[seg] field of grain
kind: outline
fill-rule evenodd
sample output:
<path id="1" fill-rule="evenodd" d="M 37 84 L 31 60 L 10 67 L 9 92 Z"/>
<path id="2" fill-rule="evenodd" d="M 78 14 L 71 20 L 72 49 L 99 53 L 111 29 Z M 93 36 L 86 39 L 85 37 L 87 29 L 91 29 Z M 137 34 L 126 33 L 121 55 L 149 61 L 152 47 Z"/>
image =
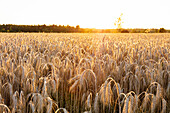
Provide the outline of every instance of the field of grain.
<path id="1" fill-rule="evenodd" d="M 82 34 L 66 34 L 62 33 L 58 34 L 46 33 L 0 33 L 0 113 L 8 112 L 15 113 L 53 113 L 57 112 L 72 113 L 80 113 L 84 112 L 89 113 L 156 113 L 166 113 L 170 112 L 170 55 L 169 51 L 170 47 L 170 34 Z"/>

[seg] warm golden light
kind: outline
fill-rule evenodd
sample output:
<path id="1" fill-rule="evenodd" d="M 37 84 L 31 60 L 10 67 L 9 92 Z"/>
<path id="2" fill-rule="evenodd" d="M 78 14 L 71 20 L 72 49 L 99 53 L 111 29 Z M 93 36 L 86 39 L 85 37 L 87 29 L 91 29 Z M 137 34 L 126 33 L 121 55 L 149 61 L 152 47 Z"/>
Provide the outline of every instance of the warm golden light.
<path id="1" fill-rule="evenodd" d="M 83 0 L 85 1 L 79 0 L 47 0 L 49 1 L 41 0 L 1 0 L 0 3 L 1 4 L 0 9 L 0 24 L 48 24 L 67 25 L 74 26 L 79 25 L 84 28 L 105 28 L 109 29 L 111 28 L 115 28 L 114 24 L 115 20 L 119 17 L 122 12 L 123 14 L 122 18 L 124 23 L 122 25 L 123 28 L 158 28 L 163 27 L 170 30 L 170 16 L 168 15 L 170 10 L 169 4 L 170 4 L 169 0 L 118 0 Z"/>

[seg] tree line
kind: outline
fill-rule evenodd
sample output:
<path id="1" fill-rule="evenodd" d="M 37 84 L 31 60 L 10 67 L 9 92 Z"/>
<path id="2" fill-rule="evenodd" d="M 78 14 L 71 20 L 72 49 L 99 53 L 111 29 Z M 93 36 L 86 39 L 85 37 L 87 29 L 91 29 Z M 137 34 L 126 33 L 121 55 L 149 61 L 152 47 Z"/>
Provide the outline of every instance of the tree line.
<path id="1" fill-rule="evenodd" d="M 124 28 L 116 29 L 101 29 L 85 28 L 80 28 L 80 27 L 78 24 L 76 27 L 67 25 L 68 26 L 60 25 L 44 25 L 46 24 L 42 25 L 20 25 L 6 24 L 2 24 L 4 25 L 0 25 L 0 32 L 39 32 L 56 33 L 166 33 L 164 32 L 170 33 L 170 30 L 167 30 L 163 28 L 157 29 L 122 29 Z"/>

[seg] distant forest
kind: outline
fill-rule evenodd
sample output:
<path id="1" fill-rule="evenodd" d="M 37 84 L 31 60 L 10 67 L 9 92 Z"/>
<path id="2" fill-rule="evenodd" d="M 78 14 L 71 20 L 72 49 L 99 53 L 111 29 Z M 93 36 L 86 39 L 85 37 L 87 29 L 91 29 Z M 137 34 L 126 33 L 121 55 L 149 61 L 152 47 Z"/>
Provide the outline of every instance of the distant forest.
<path id="1" fill-rule="evenodd" d="M 20 25 L 6 24 L 2 24 L 4 25 L 0 25 L 0 32 L 39 32 L 56 33 L 170 33 L 170 30 L 167 30 L 163 28 L 157 29 L 122 29 L 124 28 L 118 29 L 101 29 L 85 28 L 80 28 L 80 27 L 78 24 L 76 27 L 67 25 L 68 26 L 60 25 L 44 25 L 46 24 L 42 25 Z"/>

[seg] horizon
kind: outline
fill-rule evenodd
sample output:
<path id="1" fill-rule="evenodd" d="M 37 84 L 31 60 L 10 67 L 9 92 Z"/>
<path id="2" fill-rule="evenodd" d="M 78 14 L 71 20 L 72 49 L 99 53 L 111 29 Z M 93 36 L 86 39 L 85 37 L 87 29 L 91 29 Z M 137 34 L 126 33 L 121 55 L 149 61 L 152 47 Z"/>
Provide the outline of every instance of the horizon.
<path id="1" fill-rule="evenodd" d="M 37 1 L 29 0 L 14 0 L 16 1 L 8 0 L 4 1 L 0 0 L 0 3 L 3 4 L 0 8 L 0 24 L 29 25 L 53 25 L 53 24 L 57 25 L 61 25 L 68 26 L 66 25 L 74 26 L 78 25 L 82 28 L 108 29 L 116 29 L 116 26 L 114 26 L 114 23 L 120 15 L 123 12 L 122 21 L 122 28 L 129 29 L 157 29 L 161 28 L 170 29 L 170 16 L 167 14 L 170 9 L 168 3 L 170 2 L 167 0 L 151 0 L 149 1 L 145 0 L 141 1 L 131 0 L 122 0 L 118 1 L 108 0 L 89 1 L 91 0 L 84 1 L 74 0 L 70 1 L 66 0 L 60 1 L 49 0 L 48 2 L 43 0 L 35 0 Z"/>
<path id="2" fill-rule="evenodd" d="M 0 24 L 1 25 L 12 25 L 21 26 L 19 25 L 23 26 L 21 25 L 26 26 L 38 26 L 38 25 L 42 26 L 43 25 L 50 26 L 54 25 L 58 26 L 61 24 L 48 24 L 50 25 L 42 24 L 32 24 L 34 25 L 30 24 Z M 123 28 L 123 27 L 120 29 L 161 29 L 159 28 Z M 102 31 L 102 28 L 84 28 L 80 26 L 80 28 L 85 29 L 96 29 L 100 30 L 101 29 Z M 118 29 L 116 28 L 105 28 L 107 29 L 103 28 L 103 30 L 110 29 Z M 72 26 L 68 25 L 71 27 L 77 28 L 75 27 L 77 26 Z M 68 26 L 66 25 L 60 25 L 63 26 Z M 170 29 L 168 29 L 164 28 L 164 29 L 169 30 L 170 30 Z M 163 28 L 162 26 L 161 28 Z"/>

